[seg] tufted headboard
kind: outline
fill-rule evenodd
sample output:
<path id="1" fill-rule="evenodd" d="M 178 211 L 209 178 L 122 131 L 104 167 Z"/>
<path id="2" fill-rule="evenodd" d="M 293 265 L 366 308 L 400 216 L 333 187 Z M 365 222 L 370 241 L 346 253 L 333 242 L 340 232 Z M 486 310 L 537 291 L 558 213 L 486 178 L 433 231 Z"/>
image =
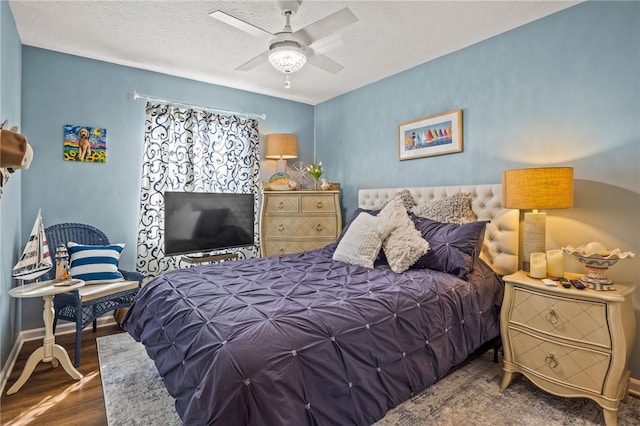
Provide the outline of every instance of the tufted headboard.
<path id="1" fill-rule="evenodd" d="M 500 275 L 510 274 L 516 272 L 518 268 L 519 209 L 503 209 L 501 202 L 501 184 L 483 184 L 477 185 L 426 187 L 400 188 L 366 189 L 359 190 L 358 207 L 368 209 L 378 209 L 403 189 L 409 190 L 417 204 L 429 201 L 442 199 L 460 192 L 472 194 L 472 209 L 479 220 L 490 220 L 486 227 L 485 238 L 481 258 L 485 261 Z"/>

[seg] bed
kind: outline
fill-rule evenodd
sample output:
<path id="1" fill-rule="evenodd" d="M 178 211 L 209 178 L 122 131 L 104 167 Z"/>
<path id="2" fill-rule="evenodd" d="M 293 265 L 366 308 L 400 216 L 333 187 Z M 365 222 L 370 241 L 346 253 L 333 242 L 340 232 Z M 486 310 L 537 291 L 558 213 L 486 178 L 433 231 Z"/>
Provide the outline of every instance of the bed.
<path id="1" fill-rule="evenodd" d="M 353 230 L 358 217 L 382 216 L 381 207 L 396 202 L 402 188 L 361 190 L 353 220 L 348 222 L 339 241 L 324 248 L 300 253 L 207 265 L 168 272 L 150 281 L 140 291 L 122 326 L 138 341 L 142 342 L 162 377 L 184 424 L 237 425 L 300 425 L 371 424 L 385 416 L 386 411 L 430 386 L 481 346 L 499 336 L 499 308 L 503 296 L 500 276 L 517 270 L 519 211 L 501 208 L 501 185 L 405 188 L 417 203 L 445 200 L 457 194 L 469 194 L 475 221 L 464 225 L 444 224 L 408 215 L 420 232 L 479 228 L 475 222 L 483 222 L 480 240 L 466 245 L 475 249 L 469 268 L 463 273 L 444 262 L 436 269 L 412 267 L 400 274 L 391 270 L 391 260 L 377 255 L 373 268 L 333 259 Z M 429 253 L 450 249 L 448 240 L 438 246 L 434 233 Z"/>

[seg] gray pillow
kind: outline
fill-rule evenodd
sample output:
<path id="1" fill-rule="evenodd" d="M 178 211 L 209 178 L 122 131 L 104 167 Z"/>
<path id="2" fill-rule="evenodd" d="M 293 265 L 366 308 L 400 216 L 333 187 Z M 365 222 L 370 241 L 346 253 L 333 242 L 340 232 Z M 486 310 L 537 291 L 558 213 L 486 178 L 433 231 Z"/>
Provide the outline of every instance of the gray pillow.
<path id="1" fill-rule="evenodd" d="M 422 256 L 429 250 L 429 244 L 422 236 L 421 232 L 417 230 L 413 222 L 406 211 L 403 200 L 401 196 L 395 196 L 380 212 L 377 217 L 397 225 L 396 227 L 383 242 L 382 247 L 388 264 L 392 270 L 397 273 L 401 273 L 407 270 Z"/>
<path id="2" fill-rule="evenodd" d="M 332 258 L 336 260 L 369 268 L 373 268 L 374 262 L 377 257 L 382 245 L 382 243 L 396 226 L 396 223 L 362 212 L 350 223 L 348 230 L 341 237 Z"/>
<path id="3" fill-rule="evenodd" d="M 416 206 L 410 211 L 417 216 L 427 218 L 440 222 L 447 223 L 456 223 L 460 224 L 475 221 L 477 218 L 472 210 L 471 204 L 472 198 L 470 194 L 464 193 L 458 193 L 439 200 L 430 201 Z"/>

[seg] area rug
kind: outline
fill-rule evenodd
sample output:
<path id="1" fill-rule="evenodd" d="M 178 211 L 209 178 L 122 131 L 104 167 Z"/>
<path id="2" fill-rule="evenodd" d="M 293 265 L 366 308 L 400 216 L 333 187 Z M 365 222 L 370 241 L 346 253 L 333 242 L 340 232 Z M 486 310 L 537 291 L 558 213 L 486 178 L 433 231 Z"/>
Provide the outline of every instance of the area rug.
<path id="1" fill-rule="evenodd" d="M 595 402 L 584 398 L 561 398 L 542 391 L 521 376 L 516 376 L 506 390 L 500 391 L 499 385 L 502 375 L 501 364 L 493 362 L 492 352 L 488 352 L 458 369 L 428 389 L 391 410 L 375 426 L 465 425 L 546 425 L 604 425 L 602 411 Z M 167 392 L 153 362 L 147 355 L 143 346 L 126 333 L 97 338 L 98 351 L 108 423 L 110 426 L 125 425 L 142 425 L 167 426 L 180 425 L 181 421 L 174 408 L 174 400 Z M 618 415 L 619 426 L 640 424 L 640 399 L 629 397 L 627 402 L 620 404 Z"/>

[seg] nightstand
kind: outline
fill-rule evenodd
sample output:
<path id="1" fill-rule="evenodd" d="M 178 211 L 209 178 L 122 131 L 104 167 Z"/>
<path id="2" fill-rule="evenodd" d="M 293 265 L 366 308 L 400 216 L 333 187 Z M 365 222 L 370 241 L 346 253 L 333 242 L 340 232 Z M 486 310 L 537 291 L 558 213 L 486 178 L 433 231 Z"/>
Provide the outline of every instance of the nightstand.
<path id="1" fill-rule="evenodd" d="M 326 191 L 263 191 L 260 221 L 260 240 L 262 256 L 287 254 L 320 248 L 336 241 L 342 229 L 341 209 L 339 199 L 340 190 L 328 190 Z"/>
<path id="2" fill-rule="evenodd" d="M 545 286 L 539 279 L 530 278 L 523 270 L 505 277 L 505 292 L 501 315 L 501 333 L 504 350 L 504 374 L 501 385 L 502 390 L 507 387 L 515 373 L 521 373 L 539 388 L 556 395 L 566 397 L 584 397 L 592 399 L 602 407 L 606 426 L 617 425 L 617 411 L 620 400 L 625 399 L 628 392 L 629 378 L 628 361 L 634 344 L 636 327 L 631 296 L 637 285 L 630 283 L 614 283 L 612 291 L 579 290 L 574 288 L 552 287 Z M 565 274 L 569 279 L 578 278 L 578 274 Z"/>

